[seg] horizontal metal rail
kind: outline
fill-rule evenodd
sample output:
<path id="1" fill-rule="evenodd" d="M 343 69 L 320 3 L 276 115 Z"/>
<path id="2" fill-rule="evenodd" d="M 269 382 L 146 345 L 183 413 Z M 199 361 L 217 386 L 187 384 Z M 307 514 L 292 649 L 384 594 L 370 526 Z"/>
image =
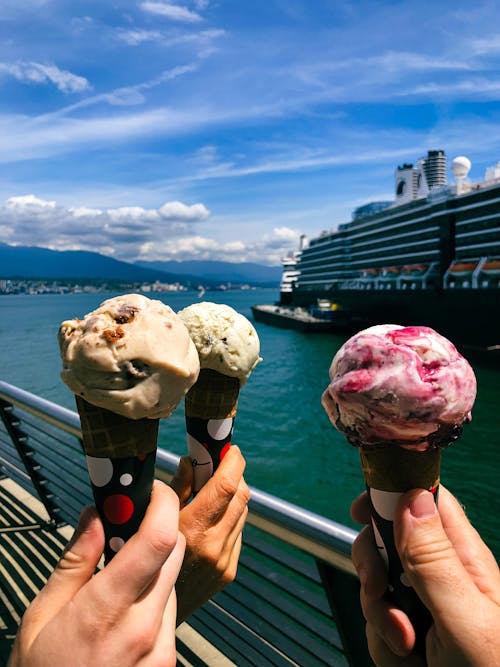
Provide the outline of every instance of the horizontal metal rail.
<path id="1" fill-rule="evenodd" d="M 358 533 L 350 528 L 252 487 L 249 507 L 248 523 L 345 572 L 356 574 L 350 556 L 352 543 Z M 25 411 L 76 437 L 81 438 L 80 421 L 77 413 L 5 382 L 0 381 L 0 398 Z M 169 481 L 177 468 L 179 456 L 159 448 L 157 455 L 157 475 L 165 481 Z"/>

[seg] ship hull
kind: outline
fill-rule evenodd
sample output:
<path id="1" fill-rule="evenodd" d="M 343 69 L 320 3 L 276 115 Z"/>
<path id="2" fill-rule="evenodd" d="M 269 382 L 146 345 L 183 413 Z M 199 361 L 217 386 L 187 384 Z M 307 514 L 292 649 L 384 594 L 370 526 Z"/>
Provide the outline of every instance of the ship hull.
<path id="1" fill-rule="evenodd" d="M 357 322 L 362 322 L 367 326 L 385 323 L 393 323 L 407 325 L 423 325 L 432 327 L 462 347 L 486 348 L 500 345 L 500 289 L 458 290 L 445 289 L 427 290 L 346 290 L 326 290 L 314 292 L 310 290 L 295 290 L 293 297 L 294 305 L 305 306 L 315 302 L 317 298 L 327 298 L 338 303 L 355 317 Z"/>

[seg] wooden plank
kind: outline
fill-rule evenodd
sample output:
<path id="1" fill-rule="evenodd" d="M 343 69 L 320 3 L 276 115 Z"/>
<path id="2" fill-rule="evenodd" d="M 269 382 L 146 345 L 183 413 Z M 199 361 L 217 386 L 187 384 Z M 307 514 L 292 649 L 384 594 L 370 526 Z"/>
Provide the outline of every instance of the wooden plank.
<path id="1" fill-rule="evenodd" d="M 251 526 L 245 526 L 245 544 L 250 546 L 252 549 L 266 557 L 298 573 L 312 582 L 321 585 L 321 580 L 313 557 L 307 554 L 303 554 L 293 546 L 287 545 L 275 539 L 260 536 L 261 531 Z"/>
<path id="2" fill-rule="evenodd" d="M 285 656 L 276 651 L 273 647 L 264 642 L 260 636 L 247 627 L 238 619 L 229 614 L 214 602 L 210 602 L 197 611 L 189 620 L 191 625 L 240 667 L 291 667 L 296 664 Z"/>
<path id="3" fill-rule="evenodd" d="M 241 594 L 243 600 L 247 592 L 258 596 L 265 601 L 271 607 L 278 609 L 292 619 L 296 620 L 305 628 L 311 632 L 317 634 L 319 638 L 328 637 L 333 645 L 342 650 L 342 641 L 335 623 L 330 612 L 327 616 L 321 612 L 312 613 L 310 609 L 304 609 L 299 600 L 292 596 L 286 595 L 286 590 L 281 594 L 276 595 L 275 590 L 271 589 L 268 582 L 263 582 L 248 575 L 241 567 L 238 571 L 237 581 L 232 584 L 233 587 L 237 585 L 243 588 Z"/>
<path id="4" fill-rule="evenodd" d="M 272 581 L 277 586 L 288 591 L 294 596 L 308 604 L 313 608 L 327 615 L 330 614 L 330 608 L 322 590 L 318 586 L 315 592 L 309 587 L 291 577 L 290 572 L 280 571 L 272 567 L 262 559 L 258 560 L 254 557 L 248 549 L 244 548 L 241 553 L 240 557 L 239 566 L 245 568 L 266 580 Z"/>

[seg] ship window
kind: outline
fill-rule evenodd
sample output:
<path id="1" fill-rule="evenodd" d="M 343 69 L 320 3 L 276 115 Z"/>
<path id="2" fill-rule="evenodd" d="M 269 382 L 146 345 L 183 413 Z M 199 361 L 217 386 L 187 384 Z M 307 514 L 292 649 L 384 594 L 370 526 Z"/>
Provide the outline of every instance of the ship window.
<path id="1" fill-rule="evenodd" d="M 406 187 L 406 183 L 404 180 L 400 180 L 397 186 L 396 192 L 397 196 L 401 196 L 404 194 Z"/>

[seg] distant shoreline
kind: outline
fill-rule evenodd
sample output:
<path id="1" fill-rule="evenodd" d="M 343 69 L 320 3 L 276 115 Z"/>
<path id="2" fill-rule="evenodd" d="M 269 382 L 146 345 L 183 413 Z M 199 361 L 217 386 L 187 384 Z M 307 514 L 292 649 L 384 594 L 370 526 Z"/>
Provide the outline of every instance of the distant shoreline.
<path id="1" fill-rule="evenodd" d="M 278 285 L 235 284 L 221 281 L 220 285 L 216 286 L 210 285 L 201 285 L 197 287 L 180 283 L 162 283 L 158 281 L 151 283 L 126 282 L 99 280 L 78 281 L 74 279 L 30 279 L 19 278 L 15 279 L 0 279 L 0 296 L 33 295 L 55 294 L 60 295 L 81 293 L 86 294 L 130 291 L 144 293 L 162 293 L 199 292 L 202 287 L 204 292 L 217 292 L 261 289 L 277 289 Z"/>

